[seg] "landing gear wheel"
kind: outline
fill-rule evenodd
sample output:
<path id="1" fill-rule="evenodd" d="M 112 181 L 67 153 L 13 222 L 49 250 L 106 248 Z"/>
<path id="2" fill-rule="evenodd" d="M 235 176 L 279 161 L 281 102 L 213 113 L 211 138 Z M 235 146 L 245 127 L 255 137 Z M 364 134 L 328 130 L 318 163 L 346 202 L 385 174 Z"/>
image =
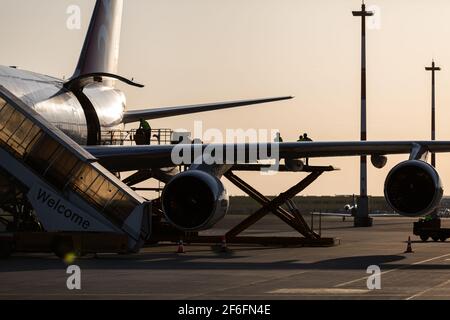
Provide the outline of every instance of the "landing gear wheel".
<path id="1" fill-rule="evenodd" d="M 420 236 L 420 238 L 423 242 L 427 242 L 428 241 L 430 237 L 427 235 L 424 235 Z"/>

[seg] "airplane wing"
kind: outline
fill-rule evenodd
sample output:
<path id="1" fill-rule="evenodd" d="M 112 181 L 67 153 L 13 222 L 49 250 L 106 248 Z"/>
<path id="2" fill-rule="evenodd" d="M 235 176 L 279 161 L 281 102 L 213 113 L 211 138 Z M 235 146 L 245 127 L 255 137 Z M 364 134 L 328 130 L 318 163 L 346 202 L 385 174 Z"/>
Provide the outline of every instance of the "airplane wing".
<path id="1" fill-rule="evenodd" d="M 229 102 L 206 104 L 173 107 L 159 108 L 144 110 L 128 111 L 124 113 L 123 123 L 129 123 L 138 122 L 142 118 L 146 120 L 151 120 L 183 115 L 204 112 L 226 109 L 248 106 L 292 99 L 294 97 L 288 96 L 284 97 L 261 99 Z"/>
<path id="2" fill-rule="evenodd" d="M 100 146 L 84 147 L 88 152 L 98 159 L 100 163 L 112 171 L 129 171 L 153 168 L 161 168 L 174 166 L 172 155 L 182 151 L 186 158 L 193 159 L 199 155 L 203 155 L 220 150 L 232 164 L 239 164 L 254 163 L 258 161 L 276 158 L 281 159 L 290 159 L 332 157 L 366 156 L 374 156 L 402 154 L 409 154 L 412 159 L 420 159 L 420 156 L 427 152 L 438 153 L 450 153 L 450 141 L 441 142 L 437 141 L 425 141 L 419 142 L 415 141 L 391 142 L 383 141 L 379 142 L 311 142 L 289 143 L 234 144 L 214 145 L 174 145 L 152 146 Z M 229 160 L 230 153 L 233 157 Z"/>

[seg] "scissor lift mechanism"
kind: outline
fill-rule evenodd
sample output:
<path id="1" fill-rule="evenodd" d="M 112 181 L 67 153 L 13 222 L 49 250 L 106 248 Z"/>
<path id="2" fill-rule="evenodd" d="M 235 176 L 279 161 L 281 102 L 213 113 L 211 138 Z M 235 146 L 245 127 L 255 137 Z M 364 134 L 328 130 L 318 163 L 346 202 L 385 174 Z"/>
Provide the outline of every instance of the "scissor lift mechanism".
<path id="1" fill-rule="evenodd" d="M 211 244 L 218 244 L 225 239 L 227 243 L 231 244 L 250 245 L 266 245 L 324 247 L 335 246 L 339 242 L 334 238 L 323 238 L 311 229 L 294 203 L 292 199 L 309 187 L 313 183 L 325 172 L 331 172 L 337 170 L 333 167 L 321 167 L 309 166 L 304 168 L 301 172 L 306 172 L 310 174 L 297 184 L 274 199 L 270 200 L 234 173 L 237 171 L 256 171 L 261 169 L 261 165 L 247 165 L 235 167 L 224 176 L 237 187 L 259 203 L 262 207 L 229 231 L 223 236 L 203 236 L 196 233 L 182 233 L 172 230 L 164 229 L 154 231 L 149 243 L 150 244 L 169 241 L 174 242 L 182 240 L 188 243 Z M 271 212 L 300 234 L 296 237 L 281 237 L 267 236 L 263 237 L 249 236 L 242 236 L 242 233 L 247 230 Z M 283 165 L 279 171 L 287 171 Z M 289 211 L 283 208 L 285 204 L 289 207 Z"/>

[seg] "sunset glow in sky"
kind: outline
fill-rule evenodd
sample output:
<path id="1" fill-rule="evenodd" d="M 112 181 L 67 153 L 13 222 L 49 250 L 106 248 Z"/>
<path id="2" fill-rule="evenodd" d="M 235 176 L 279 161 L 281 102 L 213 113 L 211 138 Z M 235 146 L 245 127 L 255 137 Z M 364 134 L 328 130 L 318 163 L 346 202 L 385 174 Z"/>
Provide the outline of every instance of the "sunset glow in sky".
<path id="1" fill-rule="evenodd" d="M 144 89 L 121 87 L 127 95 L 129 109 L 147 108 L 287 95 L 294 95 L 296 100 L 253 107 L 159 120 L 152 123 L 152 127 L 193 129 L 195 120 L 202 120 L 205 128 L 232 129 L 280 129 L 285 141 L 297 141 L 299 134 L 306 132 L 316 141 L 358 140 L 360 127 L 360 19 L 352 17 L 351 11 L 360 9 L 361 1 L 355 0 L 125 0 L 119 73 L 146 85 Z M 379 0 L 367 2 L 368 7 L 375 6 L 379 15 L 367 32 L 368 68 L 368 140 L 429 140 L 431 112 L 431 75 L 423 69 L 433 58 L 443 70 L 437 74 L 437 138 L 450 141 L 450 2 L 445 0 Z M 0 65 L 10 65 L 62 78 L 71 76 L 78 58 L 95 0 L 1 0 L 0 23 L 1 50 Z M 353 194 L 359 192 L 359 158 L 312 160 L 312 164 L 331 164 L 343 169 L 339 172 L 326 174 L 306 192 L 311 195 Z M 257 174 L 247 174 L 248 179 L 267 195 L 279 193 L 300 179 L 302 174 L 280 174 L 275 177 L 262 177 Z M 389 166 L 382 170 L 369 168 L 369 194 L 382 195 L 385 177 L 391 168 L 407 156 L 389 158 Z M 66 9 L 71 5 L 81 6 L 81 30 L 68 30 Z M 450 155 L 440 155 L 438 159 L 438 169 L 446 187 L 450 182 Z M 232 187 L 230 194 L 239 194 Z"/>

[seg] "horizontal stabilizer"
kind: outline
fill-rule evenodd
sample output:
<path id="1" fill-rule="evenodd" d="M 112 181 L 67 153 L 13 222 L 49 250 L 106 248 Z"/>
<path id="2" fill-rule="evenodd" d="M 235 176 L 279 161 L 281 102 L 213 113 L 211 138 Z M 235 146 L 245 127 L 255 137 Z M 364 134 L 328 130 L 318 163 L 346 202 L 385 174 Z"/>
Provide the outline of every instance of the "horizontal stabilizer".
<path id="1" fill-rule="evenodd" d="M 150 110 L 131 111 L 125 112 L 123 122 L 128 123 L 138 122 L 141 119 L 150 120 L 170 117 L 183 115 L 204 112 L 234 108 L 253 105 L 273 102 L 292 99 L 294 97 L 288 96 L 282 97 L 263 99 L 239 101 L 197 105 L 173 107 L 149 109 Z"/>

